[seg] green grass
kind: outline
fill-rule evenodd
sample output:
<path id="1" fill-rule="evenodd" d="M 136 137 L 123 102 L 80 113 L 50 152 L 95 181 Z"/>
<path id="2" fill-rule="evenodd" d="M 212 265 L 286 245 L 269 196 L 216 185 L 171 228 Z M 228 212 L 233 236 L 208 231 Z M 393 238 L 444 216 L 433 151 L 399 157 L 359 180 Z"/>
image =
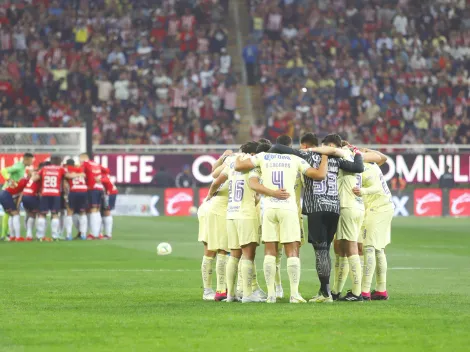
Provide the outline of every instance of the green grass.
<path id="1" fill-rule="evenodd" d="M 0 243 L 0 283 L 2 291 L 0 298 L 0 351 L 383 351 L 469 351 L 470 305 L 470 219 L 421 219 L 405 218 L 395 219 L 393 227 L 393 242 L 388 249 L 389 272 L 388 289 L 391 298 L 389 302 L 349 303 L 326 305 L 289 305 L 286 301 L 274 305 L 260 304 L 250 305 L 203 302 L 199 268 L 202 255 L 202 246 L 196 242 L 198 222 L 193 218 L 119 218 L 115 219 L 115 239 L 111 241 L 44 243 Z M 313 250 L 308 246 L 302 249 L 302 266 L 301 293 L 307 298 L 318 290 Z M 158 257 L 155 252 L 156 243 L 169 241 L 173 247 L 172 256 Z M 257 258 L 258 270 L 262 268 L 262 252 Z M 283 271 L 284 288 L 288 288 L 287 273 Z M 260 282 L 264 288 L 264 277 L 259 270 Z"/>

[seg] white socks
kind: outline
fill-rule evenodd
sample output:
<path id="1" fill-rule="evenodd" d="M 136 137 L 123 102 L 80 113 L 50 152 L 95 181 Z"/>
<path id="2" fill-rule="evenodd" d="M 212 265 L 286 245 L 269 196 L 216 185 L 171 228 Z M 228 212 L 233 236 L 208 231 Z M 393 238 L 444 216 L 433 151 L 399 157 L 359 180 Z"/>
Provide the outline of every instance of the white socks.
<path id="1" fill-rule="evenodd" d="M 20 234 L 21 229 L 20 222 L 20 216 L 19 214 L 11 217 L 10 218 L 12 221 L 11 235 L 16 237 L 17 238 L 21 237 L 21 232 Z"/>
<path id="2" fill-rule="evenodd" d="M 36 235 L 38 239 L 40 239 L 44 238 L 46 230 L 46 218 L 42 217 L 39 217 L 36 222 Z"/>
<path id="3" fill-rule="evenodd" d="M 96 238 L 98 238 L 100 233 L 101 227 L 101 214 L 98 212 L 92 212 L 94 213 L 90 213 L 90 222 L 91 234 Z"/>
<path id="4" fill-rule="evenodd" d="M 33 236 L 33 229 L 35 224 L 35 220 L 37 220 L 33 217 L 28 217 L 26 221 L 26 237 L 28 238 L 32 238 Z"/>
<path id="5" fill-rule="evenodd" d="M 112 237 L 113 218 L 110 214 L 109 216 L 105 216 L 103 217 L 104 233 L 107 237 Z"/>
<path id="6" fill-rule="evenodd" d="M 53 239 L 55 239 L 59 238 L 59 234 L 60 222 L 59 218 L 52 218 L 51 221 L 51 235 Z"/>
<path id="7" fill-rule="evenodd" d="M 65 229 L 67 238 L 71 238 L 72 237 L 73 225 L 73 217 L 68 215 L 67 215 L 64 222 Z"/>
<path id="8" fill-rule="evenodd" d="M 79 225 L 78 227 L 81 234 L 81 236 L 87 236 L 88 224 L 88 216 L 85 214 L 81 214 L 83 215 L 79 215 Z"/>
<path id="9" fill-rule="evenodd" d="M 76 213 L 75 212 L 72 216 L 73 226 L 79 231 L 80 231 L 79 227 L 79 223 L 80 215 Z"/>

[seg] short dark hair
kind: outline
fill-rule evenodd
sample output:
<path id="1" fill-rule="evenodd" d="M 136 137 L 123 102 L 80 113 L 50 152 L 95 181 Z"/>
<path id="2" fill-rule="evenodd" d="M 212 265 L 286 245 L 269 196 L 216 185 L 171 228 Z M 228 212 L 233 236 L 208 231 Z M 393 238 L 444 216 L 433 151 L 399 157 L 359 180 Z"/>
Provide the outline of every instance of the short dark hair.
<path id="1" fill-rule="evenodd" d="M 51 163 L 50 161 L 45 161 L 41 164 L 43 164 L 42 167 L 48 166 L 52 164 Z"/>
<path id="2" fill-rule="evenodd" d="M 272 145 L 271 141 L 265 138 L 260 138 L 258 141 L 258 143 L 263 144 L 265 144 Z"/>
<path id="3" fill-rule="evenodd" d="M 25 153 L 23 156 L 23 158 L 32 158 L 35 156 L 33 154 L 28 152 L 29 153 Z"/>
<path id="4" fill-rule="evenodd" d="M 61 165 L 62 159 L 60 156 L 51 156 L 51 157 L 50 161 L 52 165 Z"/>
<path id="5" fill-rule="evenodd" d="M 271 149 L 272 145 L 264 143 L 259 143 L 259 144 L 256 150 L 256 154 L 262 153 L 263 152 L 267 152 Z"/>
<path id="6" fill-rule="evenodd" d="M 75 163 L 74 159 L 67 159 L 66 161 L 66 165 L 69 166 L 74 166 L 75 164 Z"/>
<path id="7" fill-rule="evenodd" d="M 240 147 L 241 152 L 248 154 L 252 154 L 256 153 L 257 148 L 259 144 L 259 143 L 254 141 L 250 141 L 248 142 L 247 142 Z"/>
<path id="8" fill-rule="evenodd" d="M 276 139 L 276 143 L 279 144 L 290 147 L 292 144 L 292 138 L 290 136 L 286 135 L 281 135 Z"/>
<path id="9" fill-rule="evenodd" d="M 342 141 L 341 137 L 337 134 L 329 134 L 323 139 L 322 143 L 324 144 L 328 144 L 332 143 L 333 144 L 337 147 L 341 147 L 342 143 Z"/>
<path id="10" fill-rule="evenodd" d="M 300 142 L 301 144 L 305 144 L 311 147 L 317 147 L 319 143 L 318 142 L 318 138 L 314 133 L 310 132 L 308 132 L 301 137 Z"/>

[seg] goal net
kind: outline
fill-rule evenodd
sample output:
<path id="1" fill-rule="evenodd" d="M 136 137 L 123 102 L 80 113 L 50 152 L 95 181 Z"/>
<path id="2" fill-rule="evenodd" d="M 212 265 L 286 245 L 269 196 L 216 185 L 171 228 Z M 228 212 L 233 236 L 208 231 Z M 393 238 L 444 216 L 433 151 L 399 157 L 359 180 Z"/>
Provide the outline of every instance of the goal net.
<path id="1" fill-rule="evenodd" d="M 0 153 L 4 154 L 32 152 L 33 153 L 43 153 L 67 156 L 73 156 L 86 151 L 86 128 L 0 128 Z"/>

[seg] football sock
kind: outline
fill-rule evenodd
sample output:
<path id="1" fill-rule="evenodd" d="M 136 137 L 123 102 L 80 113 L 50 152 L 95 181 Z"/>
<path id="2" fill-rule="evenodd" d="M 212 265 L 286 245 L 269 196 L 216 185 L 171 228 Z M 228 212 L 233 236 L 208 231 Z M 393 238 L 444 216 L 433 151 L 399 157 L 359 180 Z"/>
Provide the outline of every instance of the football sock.
<path id="1" fill-rule="evenodd" d="M 334 273 L 334 278 L 332 292 L 335 293 L 339 293 L 337 292 L 338 288 L 339 268 L 340 267 L 339 258 L 340 258 L 338 254 L 335 254 L 335 258 Z"/>
<path id="2" fill-rule="evenodd" d="M 81 234 L 81 236 L 85 236 L 87 235 L 88 225 L 88 216 L 85 214 L 79 216 L 79 231 Z"/>
<path id="3" fill-rule="evenodd" d="M 226 276 L 227 256 L 224 254 L 219 254 L 221 253 L 217 254 L 216 272 L 217 282 L 217 291 L 220 292 L 225 292 L 226 290 Z"/>
<path id="4" fill-rule="evenodd" d="M 46 230 L 46 218 L 42 217 L 39 217 L 36 222 L 36 235 L 38 239 L 40 239 L 44 238 Z"/>
<path id="5" fill-rule="evenodd" d="M 274 297 L 276 296 L 275 291 L 275 286 L 276 264 L 276 257 L 271 255 L 265 255 L 264 260 L 264 266 L 263 264 L 264 274 L 268 291 L 268 297 Z"/>
<path id="6" fill-rule="evenodd" d="M 2 230 L 1 235 L 2 237 L 6 237 L 8 233 L 9 229 L 8 224 L 9 226 L 9 215 L 6 213 L 4 213 L 2 220 Z"/>
<path id="7" fill-rule="evenodd" d="M 204 256 L 203 257 L 201 268 L 202 277 L 204 289 L 211 289 L 212 287 L 212 267 L 213 259 L 215 258 Z"/>
<path id="8" fill-rule="evenodd" d="M 62 213 L 59 216 L 59 235 L 62 236 L 65 229 L 65 216 L 64 212 L 60 212 Z"/>
<path id="9" fill-rule="evenodd" d="M 377 264 L 376 273 L 376 291 L 381 292 L 382 292 L 386 291 L 386 287 L 387 265 L 387 261 L 385 253 L 383 249 L 381 250 L 376 250 L 375 252 Z"/>
<path id="10" fill-rule="evenodd" d="M 104 234 L 109 237 L 112 237 L 113 219 L 114 218 L 111 215 L 103 217 L 104 229 Z"/>
<path id="11" fill-rule="evenodd" d="M 8 221 L 8 230 L 10 237 L 14 237 L 14 235 L 13 231 L 14 231 L 12 223 L 12 218 L 13 217 L 9 216 Z"/>
<path id="12" fill-rule="evenodd" d="M 299 295 L 299 290 L 298 292 L 300 278 L 301 268 L 300 259 L 297 257 L 291 257 L 287 258 L 287 270 L 289 278 L 290 284 L 290 292 L 291 296 L 295 296 L 294 297 Z"/>
<path id="13" fill-rule="evenodd" d="M 362 271 L 364 274 L 365 266 L 365 256 L 363 255 L 358 256 L 360 257 L 360 259 Z"/>
<path id="14" fill-rule="evenodd" d="M 242 265 L 241 257 L 238 262 L 237 273 L 236 289 L 237 293 L 242 293 L 243 289 L 242 282 L 242 276 L 241 263 Z"/>
<path id="15" fill-rule="evenodd" d="M 18 215 L 14 215 L 12 218 L 12 229 L 14 234 L 16 238 L 20 238 L 21 236 L 21 227 L 20 222 L 21 222 L 19 213 Z"/>
<path id="16" fill-rule="evenodd" d="M 33 217 L 28 217 L 26 223 L 26 235 L 28 238 L 32 238 L 33 236 L 33 230 L 35 223 L 35 218 Z"/>
<path id="17" fill-rule="evenodd" d="M 227 291 L 227 296 L 234 297 L 235 297 L 236 292 L 235 291 L 235 282 L 237 278 L 238 271 L 238 267 L 240 260 L 241 259 L 230 256 L 226 267 L 226 271 Z"/>
<path id="18" fill-rule="evenodd" d="M 79 224 L 80 220 L 80 215 L 76 213 L 75 213 L 72 215 L 73 225 L 79 232 L 80 230 Z"/>
<path id="19" fill-rule="evenodd" d="M 90 222 L 91 234 L 96 238 L 98 238 L 100 234 L 101 226 L 101 214 L 98 212 L 94 212 L 90 214 L 90 218 L 91 224 Z"/>
<path id="20" fill-rule="evenodd" d="M 320 243 L 314 243 L 313 246 L 315 251 L 316 259 L 316 269 L 319 280 L 321 285 L 320 290 L 325 297 L 329 296 L 331 292 L 329 282 L 330 282 L 331 264 L 331 260 L 329 252 L 330 248 L 327 242 L 322 242 Z"/>
<path id="21" fill-rule="evenodd" d="M 280 286 L 282 284 L 281 275 L 281 265 L 282 253 L 282 249 L 279 249 L 278 252 L 276 259 L 276 267 L 275 284 L 276 286 Z"/>
<path id="22" fill-rule="evenodd" d="M 334 292 L 337 294 L 341 293 L 347 280 L 349 272 L 349 262 L 347 257 L 339 257 L 339 263 L 338 280 L 337 285 L 338 286 L 334 287 Z"/>
<path id="23" fill-rule="evenodd" d="M 64 223 L 66 234 L 67 237 L 72 237 L 73 225 L 73 220 L 72 216 L 68 216 L 70 215 L 66 216 Z"/>
<path id="24" fill-rule="evenodd" d="M 92 233 L 91 228 L 91 213 L 87 213 L 87 222 L 88 226 L 87 229 L 87 233 L 85 235 L 91 234 Z"/>
<path id="25" fill-rule="evenodd" d="M 362 283 L 362 292 L 367 293 L 371 292 L 370 291 L 372 282 L 375 271 L 376 265 L 376 261 L 375 250 L 372 246 L 368 246 L 364 248 L 365 260 L 365 266 L 363 274 Z"/>
<path id="26" fill-rule="evenodd" d="M 55 239 L 59 237 L 59 232 L 60 220 L 57 218 L 52 218 L 51 221 L 51 234 L 53 239 Z"/>
<path id="27" fill-rule="evenodd" d="M 351 256 L 347 258 L 349 262 L 349 271 L 352 282 L 352 293 L 357 296 L 361 295 L 362 274 L 362 270 L 359 256 L 357 254 Z"/>
<path id="28" fill-rule="evenodd" d="M 259 289 L 260 289 L 260 287 L 257 278 L 257 273 L 256 264 L 253 260 L 253 266 L 252 283 L 252 290 L 253 292 Z"/>
<path id="29" fill-rule="evenodd" d="M 242 264 L 241 267 L 242 271 L 243 293 L 243 297 L 247 297 L 251 295 L 253 293 L 252 284 L 254 268 L 253 261 L 244 259 L 241 260 Z"/>

